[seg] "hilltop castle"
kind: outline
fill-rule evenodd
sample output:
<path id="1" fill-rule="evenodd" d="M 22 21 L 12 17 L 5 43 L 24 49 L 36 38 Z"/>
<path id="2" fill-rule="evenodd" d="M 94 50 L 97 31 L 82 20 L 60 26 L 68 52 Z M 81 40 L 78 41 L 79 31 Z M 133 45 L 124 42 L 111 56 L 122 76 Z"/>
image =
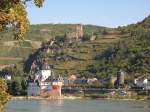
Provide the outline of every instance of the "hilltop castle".
<path id="1" fill-rule="evenodd" d="M 77 24 L 74 32 L 72 32 L 66 33 L 66 38 L 69 43 L 73 43 L 72 42 L 81 40 L 84 34 L 83 30 L 83 26 L 79 24 L 78 25 Z"/>

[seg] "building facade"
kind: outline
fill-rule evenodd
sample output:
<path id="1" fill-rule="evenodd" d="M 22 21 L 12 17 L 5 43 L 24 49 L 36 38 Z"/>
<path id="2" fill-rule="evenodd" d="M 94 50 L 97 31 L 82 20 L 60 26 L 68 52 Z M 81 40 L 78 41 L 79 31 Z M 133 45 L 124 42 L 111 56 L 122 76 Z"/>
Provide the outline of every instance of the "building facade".
<path id="1" fill-rule="evenodd" d="M 146 79 L 134 79 L 134 84 L 138 87 L 148 90 L 150 90 L 150 80 L 145 78 Z"/>

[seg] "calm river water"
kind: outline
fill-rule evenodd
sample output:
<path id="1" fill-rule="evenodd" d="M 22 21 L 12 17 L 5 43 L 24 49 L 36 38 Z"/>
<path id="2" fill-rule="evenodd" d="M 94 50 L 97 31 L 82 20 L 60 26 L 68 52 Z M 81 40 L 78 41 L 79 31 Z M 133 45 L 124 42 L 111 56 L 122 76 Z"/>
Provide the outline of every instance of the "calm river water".
<path id="1" fill-rule="evenodd" d="M 150 102 L 138 101 L 121 101 L 99 100 L 51 100 L 47 101 L 43 100 L 39 101 L 33 100 L 14 100 L 9 102 L 6 108 L 6 112 L 150 112 Z"/>

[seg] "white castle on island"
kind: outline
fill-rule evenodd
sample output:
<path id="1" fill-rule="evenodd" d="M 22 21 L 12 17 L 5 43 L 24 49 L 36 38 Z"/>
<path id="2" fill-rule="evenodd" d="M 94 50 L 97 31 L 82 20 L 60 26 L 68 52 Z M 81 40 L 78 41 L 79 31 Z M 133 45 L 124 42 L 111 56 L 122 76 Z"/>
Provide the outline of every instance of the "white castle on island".
<path id="1" fill-rule="evenodd" d="M 38 71 L 33 73 L 31 71 L 29 77 L 28 76 L 28 81 L 27 94 L 29 96 L 40 96 L 44 97 L 57 96 L 61 96 L 61 88 L 63 84 L 62 82 L 62 78 L 60 77 L 56 78 L 53 71 L 51 69 L 47 62 L 43 63 Z"/>

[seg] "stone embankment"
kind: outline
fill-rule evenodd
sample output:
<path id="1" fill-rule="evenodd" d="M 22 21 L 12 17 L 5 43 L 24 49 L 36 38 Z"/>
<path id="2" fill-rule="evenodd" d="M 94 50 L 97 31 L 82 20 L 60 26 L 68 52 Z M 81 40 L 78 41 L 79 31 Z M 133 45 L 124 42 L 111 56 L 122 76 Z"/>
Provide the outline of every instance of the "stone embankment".
<path id="1" fill-rule="evenodd" d="M 132 100 L 150 100 L 150 97 L 146 96 L 137 96 L 130 98 L 132 97 L 128 98 L 130 97 L 108 97 L 110 96 L 106 97 L 99 97 L 87 96 L 89 97 L 83 96 L 74 96 L 70 95 L 68 96 L 54 97 L 44 97 L 36 96 L 38 97 L 33 96 L 27 97 L 29 96 L 22 96 L 12 97 L 11 100 L 69 100 L 84 99 L 92 99 L 107 100 L 129 100 L 127 101 Z"/>

